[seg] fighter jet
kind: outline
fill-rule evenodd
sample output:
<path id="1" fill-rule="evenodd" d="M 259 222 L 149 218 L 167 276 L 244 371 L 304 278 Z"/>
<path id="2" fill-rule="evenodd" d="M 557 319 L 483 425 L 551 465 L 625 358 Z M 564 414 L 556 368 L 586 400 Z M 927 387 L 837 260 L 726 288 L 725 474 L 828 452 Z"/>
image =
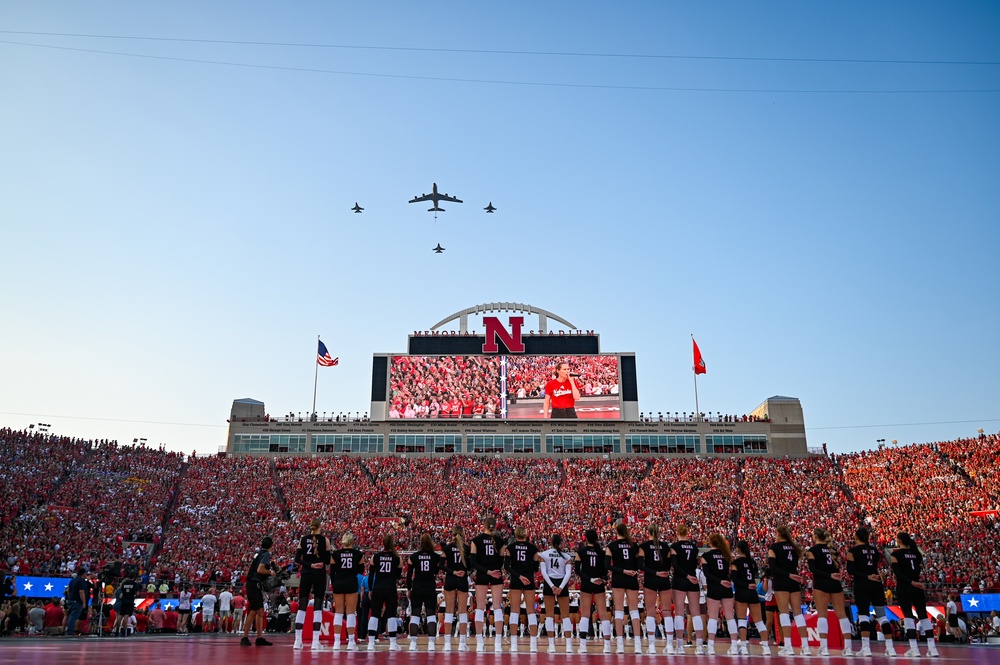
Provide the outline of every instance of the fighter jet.
<path id="1" fill-rule="evenodd" d="M 356 202 L 354 207 L 351 209 L 356 213 L 361 213 L 364 209 L 363 207 L 359 206 L 360 205 Z"/>
<path id="2" fill-rule="evenodd" d="M 414 203 L 426 201 L 433 201 L 433 207 L 427 210 L 432 212 L 444 211 L 444 209 L 439 207 L 439 201 L 445 201 L 457 203 L 463 203 L 463 201 L 454 197 L 450 197 L 447 193 L 443 194 L 439 193 L 437 187 L 436 183 L 433 183 L 432 192 L 431 194 L 423 194 L 410 200 L 409 203 Z"/>
<path id="3" fill-rule="evenodd" d="M 436 247 L 431 250 L 435 252 L 436 253 L 443 253 L 446 249 L 442 247 L 441 246 L 439 242 Z"/>
<path id="4" fill-rule="evenodd" d="M 488 213 L 493 213 L 497 208 L 493 207 L 491 201 L 486 208 L 485 206 L 484 210 Z"/>

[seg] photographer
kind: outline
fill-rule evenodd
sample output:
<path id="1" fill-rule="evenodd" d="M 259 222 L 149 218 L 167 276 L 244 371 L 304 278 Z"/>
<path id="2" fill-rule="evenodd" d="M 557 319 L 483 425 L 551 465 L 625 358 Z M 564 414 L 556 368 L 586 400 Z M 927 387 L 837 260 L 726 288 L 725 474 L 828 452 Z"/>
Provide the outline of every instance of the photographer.
<path id="1" fill-rule="evenodd" d="M 87 607 L 89 596 L 87 592 L 87 582 L 84 576 L 84 568 L 78 568 L 67 589 L 68 613 L 68 619 L 66 633 L 67 636 L 72 636 L 76 627 L 77 622 L 85 611 Z"/>
<path id="2" fill-rule="evenodd" d="M 257 637 L 255 642 L 256 646 L 269 646 L 273 644 L 263 637 L 264 619 L 265 614 L 263 591 L 263 582 L 272 576 L 274 572 L 274 565 L 271 560 L 271 549 L 273 542 L 272 537 L 266 536 L 261 541 L 260 549 L 254 558 L 248 571 L 246 584 L 248 601 L 248 609 L 244 629 L 244 635 L 240 642 L 241 646 L 251 646 L 249 635 L 251 627 L 255 627 Z"/>

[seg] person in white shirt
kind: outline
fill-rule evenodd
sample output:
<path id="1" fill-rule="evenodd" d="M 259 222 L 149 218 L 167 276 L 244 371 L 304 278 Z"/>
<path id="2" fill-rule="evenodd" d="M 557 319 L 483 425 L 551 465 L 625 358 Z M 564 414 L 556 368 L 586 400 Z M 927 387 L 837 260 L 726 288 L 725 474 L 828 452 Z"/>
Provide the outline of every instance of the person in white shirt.
<path id="1" fill-rule="evenodd" d="M 545 623 L 550 653 L 555 652 L 555 625 L 554 612 L 555 602 L 558 601 L 562 620 L 562 632 L 565 639 L 566 653 L 573 653 L 572 640 L 573 625 L 570 618 L 568 585 L 572 574 L 572 553 L 561 549 L 562 539 L 561 534 L 553 534 L 550 540 L 551 547 L 539 554 L 541 574 L 545 582 L 543 592 L 545 611 Z"/>
<path id="2" fill-rule="evenodd" d="M 207 633 L 214 632 L 215 611 L 218 600 L 215 587 L 212 587 L 207 594 L 204 595 L 201 600 L 202 620 L 202 632 Z"/>
<path id="3" fill-rule="evenodd" d="M 219 601 L 218 612 L 220 620 L 220 632 L 232 632 L 231 620 L 232 612 L 232 605 L 233 595 L 228 588 L 223 590 L 219 595 Z"/>

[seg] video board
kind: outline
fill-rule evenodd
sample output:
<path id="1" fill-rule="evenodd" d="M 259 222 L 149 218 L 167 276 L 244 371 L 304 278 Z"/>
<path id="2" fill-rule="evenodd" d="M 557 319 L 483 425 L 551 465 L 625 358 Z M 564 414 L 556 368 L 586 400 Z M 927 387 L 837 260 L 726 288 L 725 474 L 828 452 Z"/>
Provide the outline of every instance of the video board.
<path id="1" fill-rule="evenodd" d="M 510 355 L 393 355 L 388 364 L 387 399 L 387 419 L 543 419 L 546 383 L 555 378 L 554 369 L 557 362 L 567 362 L 581 396 L 573 405 L 578 418 L 605 419 L 621 419 L 621 381 L 619 356 L 610 354 L 568 356 Z"/>

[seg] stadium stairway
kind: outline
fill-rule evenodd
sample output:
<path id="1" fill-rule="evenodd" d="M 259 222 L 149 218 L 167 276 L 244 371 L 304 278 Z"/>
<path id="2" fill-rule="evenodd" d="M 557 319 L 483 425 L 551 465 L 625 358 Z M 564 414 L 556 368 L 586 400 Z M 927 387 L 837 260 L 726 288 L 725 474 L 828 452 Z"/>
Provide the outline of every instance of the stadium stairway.
<path id="1" fill-rule="evenodd" d="M 289 523 L 292 519 L 291 512 L 283 491 L 277 469 L 275 460 L 273 457 L 269 463 L 269 468 L 276 499 L 284 520 Z"/>
<path id="2" fill-rule="evenodd" d="M 160 555 L 165 538 L 164 538 L 170 526 L 179 498 L 181 486 L 188 473 L 189 461 L 184 461 L 181 466 L 175 479 L 171 492 L 170 500 L 165 508 L 161 524 L 161 538 L 149 552 L 145 560 L 146 564 Z"/>

